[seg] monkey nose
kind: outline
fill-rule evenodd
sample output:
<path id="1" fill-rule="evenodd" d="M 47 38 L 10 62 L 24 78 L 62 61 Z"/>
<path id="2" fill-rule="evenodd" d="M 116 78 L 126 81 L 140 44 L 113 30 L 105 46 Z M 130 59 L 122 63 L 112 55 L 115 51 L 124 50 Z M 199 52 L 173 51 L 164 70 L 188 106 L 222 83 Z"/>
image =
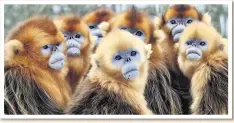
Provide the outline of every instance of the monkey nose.
<path id="1" fill-rule="evenodd" d="M 128 57 L 126 61 L 129 62 L 132 60 L 129 58 Z"/>
<path id="2" fill-rule="evenodd" d="M 53 48 L 53 52 L 56 52 L 58 48 L 56 46 Z"/>

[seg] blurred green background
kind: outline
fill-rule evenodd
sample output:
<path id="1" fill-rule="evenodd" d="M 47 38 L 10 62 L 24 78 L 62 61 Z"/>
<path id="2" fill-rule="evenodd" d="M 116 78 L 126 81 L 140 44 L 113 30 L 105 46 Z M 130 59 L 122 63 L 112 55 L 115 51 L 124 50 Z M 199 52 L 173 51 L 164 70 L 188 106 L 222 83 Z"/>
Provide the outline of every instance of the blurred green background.
<path id="1" fill-rule="evenodd" d="M 4 6 L 4 36 L 6 37 L 8 31 L 15 25 L 19 22 L 22 21 L 27 18 L 34 15 L 46 15 L 52 17 L 63 14 L 71 13 L 76 14 L 81 16 L 88 12 L 92 11 L 96 8 L 103 7 L 109 8 L 113 10 L 117 13 L 123 11 L 132 6 L 133 5 L 127 4 L 128 5 L 118 4 L 109 4 L 111 5 L 104 4 L 96 5 L 92 4 L 92 5 L 87 4 L 83 5 L 79 4 L 80 5 L 45 5 L 47 4 L 41 5 L 28 5 L 26 4 L 12 5 L 9 4 Z M 211 15 L 213 24 L 220 33 L 225 37 L 227 37 L 228 33 L 228 5 L 217 5 L 213 4 L 211 5 L 207 4 L 201 5 L 203 4 L 199 4 L 195 5 L 197 9 L 203 13 L 207 12 Z M 167 8 L 171 5 L 169 4 L 157 4 L 159 5 L 149 4 L 142 5 L 135 4 L 136 7 L 145 11 L 151 16 L 152 20 L 154 19 L 155 15 L 157 16 L 161 16 L 161 15 L 165 10 Z"/>

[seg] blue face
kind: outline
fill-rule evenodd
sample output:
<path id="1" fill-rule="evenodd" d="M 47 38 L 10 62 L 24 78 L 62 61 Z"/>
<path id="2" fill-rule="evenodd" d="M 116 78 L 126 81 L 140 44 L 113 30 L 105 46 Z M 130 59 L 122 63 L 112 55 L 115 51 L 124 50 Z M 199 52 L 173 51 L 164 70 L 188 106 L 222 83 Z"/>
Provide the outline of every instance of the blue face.
<path id="1" fill-rule="evenodd" d="M 96 41 L 96 45 L 97 45 L 101 42 L 100 41 L 103 37 L 103 36 L 99 27 L 98 28 L 98 24 L 90 24 L 89 27 L 90 32 L 92 35 L 97 37 Z"/>
<path id="2" fill-rule="evenodd" d="M 190 24 L 195 21 L 194 19 L 189 17 L 187 18 L 178 18 L 177 17 L 169 19 L 167 23 L 167 27 L 171 30 L 171 32 L 173 39 L 175 42 L 179 41 L 180 36 L 184 29 L 184 28 Z"/>
<path id="3" fill-rule="evenodd" d="M 140 55 L 138 51 L 134 49 L 130 49 L 125 51 L 120 51 L 115 54 L 112 59 L 112 62 L 114 66 L 118 68 L 122 68 L 122 73 L 123 77 L 127 80 L 133 80 L 137 78 L 139 74 L 139 69 L 136 63 L 140 61 Z"/>
<path id="4" fill-rule="evenodd" d="M 63 53 L 63 47 L 62 43 L 58 43 L 60 44 L 51 44 L 45 45 L 41 47 L 41 54 L 44 56 L 49 56 L 48 66 L 53 69 L 55 70 L 59 70 L 63 68 L 64 67 L 65 59 L 65 55 Z"/>
<path id="5" fill-rule="evenodd" d="M 120 29 L 125 30 L 129 32 L 135 36 L 139 38 L 143 41 L 145 40 L 145 34 L 142 30 L 130 28 L 123 26 L 121 26 Z"/>
<path id="6" fill-rule="evenodd" d="M 80 32 L 63 32 L 65 40 L 66 40 L 67 51 L 67 55 L 70 56 L 79 56 L 80 54 L 80 47 L 83 42 L 84 42 L 85 38 Z"/>
<path id="7" fill-rule="evenodd" d="M 190 39 L 192 40 L 187 40 L 184 45 L 184 47 L 186 51 L 187 58 L 188 60 L 197 61 L 200 59 L 201 59 L 202 55 L 202 52 L 206 51 L 208 48 L 208 46 L 207 41 L 202 40 L 198 39 Z"/>

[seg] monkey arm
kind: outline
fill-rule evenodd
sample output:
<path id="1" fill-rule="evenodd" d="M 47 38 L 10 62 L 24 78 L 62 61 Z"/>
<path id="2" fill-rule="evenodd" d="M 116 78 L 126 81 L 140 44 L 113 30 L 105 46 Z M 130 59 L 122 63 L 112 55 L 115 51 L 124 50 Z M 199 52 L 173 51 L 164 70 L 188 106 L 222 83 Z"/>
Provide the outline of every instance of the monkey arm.
<path id="1" fill-rule="evenodd" d="M 112 92 L 107 91 L 107 90 L 100 87 L 100 86 L 93 83 L 90 83 L 90 81 L 86 79 L 86 80 L 81 83 L 83 85 L 80 85 L 77 93 L 76 92 L 74 96 L 75 98 L 73 104 L 69 106 L 68 107 L 66 111 L 67 113 L 72 114 L 111 114 L 109 115 L 118 114 L 138 114 L 136 110 L 125 101 L 120 99 L 122 98 L 121 97 Z"/>
<path id="2" fill-rule="evenodd" d="M 61 114 L 62 112 L 56 105 L 48 96 L 45 91 L 38 86 L 35 81 L 32 77 L 31 74 L 27 74 L 27 70 L 25 73 L 25 69 L 21 68 L 8 68 L 10 69 L 5 69 L 5 80 L 4 91 L 5 95 L 4 96 L 4 113 L 7 114 Z"/>
<path id="3" fill-rule="evenodd" d="M 220 63 L 216 63 L 209 66 L 210 67 L 210 71 L 207 81 L 203 87 L 198 89 L 202 92 L 198 92 L 196 93 L 201 93 L 199 96 L 201 97 L 193 96 L 193 101 L 191 109 L 194 114 L 227 114 L 228 112 L 228 64 L 227 60 L 225 60 Z M 202 80 L 198 78 L 197 79 L 195 78 L 199 76 L 194 76 L 192 83 L 196 83 L 196 80 Z M 191 88 L 193 93 L 194 90 L 195 92 L 195 88 Z M 205 74 L 203 74 L 203 79 L 205 78 Z"/>

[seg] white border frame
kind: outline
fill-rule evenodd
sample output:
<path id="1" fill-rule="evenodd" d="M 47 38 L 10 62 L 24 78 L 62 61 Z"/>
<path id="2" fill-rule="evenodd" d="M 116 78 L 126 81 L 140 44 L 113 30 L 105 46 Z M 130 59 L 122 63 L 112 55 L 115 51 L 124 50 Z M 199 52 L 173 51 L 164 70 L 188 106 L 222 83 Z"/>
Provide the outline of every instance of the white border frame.
<path id="1" fill-rule="evenodd" d="M 189 0 L 185 1 L 177 1 L 179 0 L 174 1 L 170 1 L 166 0 L 162 1 L 152 1 L 146 0 L 136 1 L 134 0 L 134 4 L 227 4 L 228 6 L 228 28 L 229 26 L 228 33 L 228 58 L 229 56 L 228 63 L 228 97 L 228 115 L 5 115 L 4 112 L 4 81 L 4 77 L 2 77 L 1 86 L 1 96 L 0 94 L 1 102 L 1 118 L 4 119 L 232 119 L 232 1 L 230 0 L 226 1 L 222 0 L 218 1 L 202 1 L 198 0 L 194 1 Z M 133 1 L 128 0 L 124 1 L 119 1 L 91 0 L 85 1 L 87 0 L 79 1 L 68 0 L 60 1 L 56 0 L 46 1 L 37 1 L 15 0 L 12 0 L 8 1 L 0 1 L 2 2 L 1 7 L 1 26 L 0 24 L 1 30 L 1 39 L 0 43 L 1 45 L 0 49 L 1 49 L 0 59 L 3 59 L 4 59 L 4 51 L 3 53 L 4 45 L 4 5 L 11 4 L 121 4 L 133 4 Z M 4 61 L 0 60 L 1 70 L 1 75 L 4 75 Z"/>

